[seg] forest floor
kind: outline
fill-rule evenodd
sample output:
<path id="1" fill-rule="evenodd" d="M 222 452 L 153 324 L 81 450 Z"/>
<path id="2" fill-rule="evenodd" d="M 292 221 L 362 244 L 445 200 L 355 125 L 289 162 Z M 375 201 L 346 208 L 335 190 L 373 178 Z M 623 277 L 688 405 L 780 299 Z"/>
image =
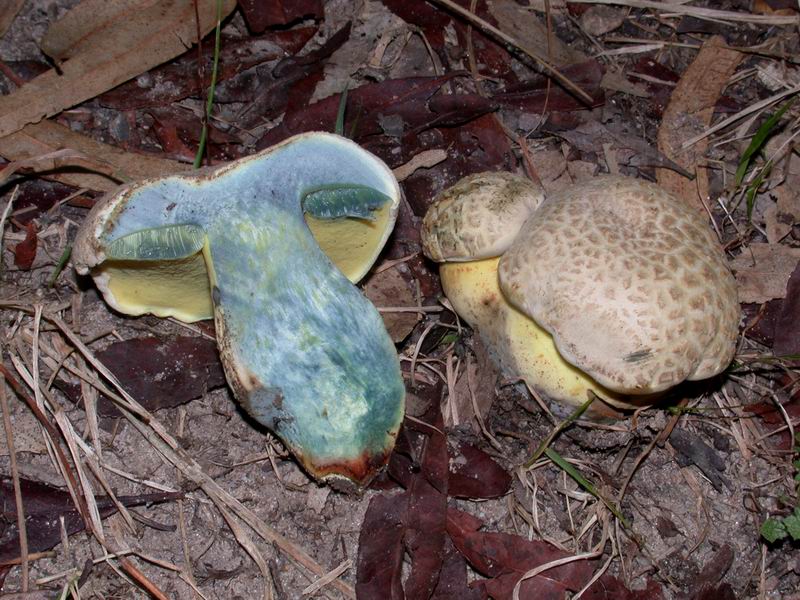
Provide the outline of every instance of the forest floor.
<path id="1" fill-rule="evenodd" d="M 91 206 L 121 182 L 190 170 L 200 141 L 214 49 L 215 0 L 161 2 L 29 0 L 7 2 L 0 10 L 0 172 L 2 412 L 8 418 L 0 449 L 3 501 L 0 553 L 4 594 L 26 592 L 25 598 L 221 598 L 498 599 L 525 598 L 800 598 L 800 458 L 793 434 L 800 423 L 800 104 L 789 104 L 800 92 L 798 4 L 781 0 L 682 2 L 331 0 L 218 2 L 223 14 L 219 66 L 204 164 L 216 165 L 243 157 L 303 131 L 333 130 L 345 90 L 344 133 L 394 168 L 404 194 L 394 234 L 361 287 L 378 308 L 397 347 L 407 391 L 406 421 L 387 470 L 362 494 L 343 494 L 310 479 L 274 436 L 240 409 L 224 380 L 211 321 L 188 324 L 152 316 L 128 317 L 109 308 L 89 277 L 77 276 L 66 254 Z M 719 237 L 737 281 L 742 314 L 736 357 L 725 373 L 702 385 L 683 386 L 658 404 L 611 421 L 578 420 L 549 437 L 569 413 L 496 368 L 479 335 L 458 319 L 443 295 L 437 269 L 421 252 L 421 219 L 437 194 L 469 173 L 509 170 L 539 180 L 548 194 L 607 172 L 653 180 L 696 205 Z M 540 57 L 568 83 L 547 78 Z M 26 529 L 20 534 L 16 502 L 24 508 Z"/>

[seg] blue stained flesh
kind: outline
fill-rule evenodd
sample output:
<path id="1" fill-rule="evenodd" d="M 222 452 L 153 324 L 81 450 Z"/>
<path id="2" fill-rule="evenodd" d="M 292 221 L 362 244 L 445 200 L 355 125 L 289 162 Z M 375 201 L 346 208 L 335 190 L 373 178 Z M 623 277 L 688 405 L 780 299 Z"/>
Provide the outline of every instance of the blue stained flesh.
<path id="1" fill-rule="evenodd" d="M 331 136 L 301 138 L 251 161 L 243 160 L 234 168 L 206 181 L 178 175 L 135 188 L 104 242 L 109 247 L 126 247 L 125 238 L 135 231 L 150 230 L 144 236 L 158 237 L 161 228 L 183 238 L 186 225 L 199 228 L 207 238 L 215 289 L 215 317 L 219 330 L 224 331 L 232 360 L 224 364 L 231 380 L 241 380 L 244 372 L 250 389 L 240 401 L 261 422 L 274 430 L 293 451 L 314 464 L 329 464 L 385 454 L 391 447 L 403 416 L 404 387 L 395 348 L 375 307 L 349 282 L 320 249 L 303 219 L 303 209 L 317 216 L 364 216 L 398 193 L 395 182 L 384 165 L 350 142 Z M 159 248 L 162 257 L 169 253 Z"/>

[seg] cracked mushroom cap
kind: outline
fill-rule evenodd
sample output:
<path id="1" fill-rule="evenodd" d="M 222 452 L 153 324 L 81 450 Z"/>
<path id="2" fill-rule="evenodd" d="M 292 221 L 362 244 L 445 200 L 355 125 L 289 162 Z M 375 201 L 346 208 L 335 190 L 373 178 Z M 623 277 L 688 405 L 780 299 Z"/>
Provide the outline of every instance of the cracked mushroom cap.
<path id="1" fill-rule="evenodd" d="M 627 394 L 647 394 L 662 391 L 685 380 L 700 380 L 718 374 L 728 366 L 734 354 L 740 314 L 736 286 L 719 243 L 704 222 L 680 200 L 651 182 L 616 176 L 602 176 L 568 188 L 546 199 L 522 228 L 499 264 L 500 286 L 508 300 L 550 332 L 561 355 L 608 389 Z"/>
<path id="2" fill-rule="evenodd" d="M 364 275 L 376 258 L 394 226 L 400 193 L 397 181 L 383 162 L 349 140 L 331 134 L 307 133 L 225 166 L 125 185 L 96 204 L 78 233 L 72 257 L 78 273 L 90 273 L 109 304 L 121 312 L 133 315 L 148 313 L 193 321 L 213 316 L 225 374 L 238 400 L 260 422 L 274 431 L 312 475 L 347 486 L 366 484 L 387 461 L 403 416 L 404 388 L 396 351 L 377 310 L 352 283 Z"/>
<path id="3" fill-rule="evenodd" d="M 528 218 L 544 199 L 543 189 L 529 180 L 508 172 L 484 172 L 465 177 L 439 195 L 424 217 L 421 236 L 425 255 L 438 262 L 463 262 L 500 256 L 511 244 Z"/>

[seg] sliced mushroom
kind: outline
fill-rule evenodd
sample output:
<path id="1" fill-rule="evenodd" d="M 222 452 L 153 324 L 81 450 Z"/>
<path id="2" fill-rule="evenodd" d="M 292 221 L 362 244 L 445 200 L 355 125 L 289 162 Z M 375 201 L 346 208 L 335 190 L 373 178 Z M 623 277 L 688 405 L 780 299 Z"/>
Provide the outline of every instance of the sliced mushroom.
<path id="1" fill-rule="evenodd" d="M 486 338 L 504 368 L 554 399 L 572 406 L 585 402 L 589 390 L 616 408 L 628 408 L 651 402 L 655 396 L 685 380 L 701 380 L 723 372 L 733 357 L 740 315 L 736 287 L 720 245 L 695 212 L 654 184 L 625 177 L 603 176 L 572 186 L 544 200 L 540 189 L 524 179 L 508 175 L 490 180 L 483 175 L 463 179 L 436 201 L 423 222 L 423 245 L 429 257 L 445 262 L 440 268 L 444 290 L 456 310 Z M 528 210 L 505 210 L 514 239 L 497 244 L 493 231 L 503 229 L 497 207 L 509 204 Z M 476 239 L 472 232 L 481 232 L 481 243 L 465 242 Z M 516 199 L 524 188 L 526 200 Z"/>
<path id="2" fill-rule="evenodd" d="M 217 168 L 136 183 L 121 188 L 94 207 L 78 234 L 72 259 L 79 273 L 91 273 L 109 305 L 130 316 L 146 313 L 192 321 L 214 316 L 218 343 L 227 378 L 237 398 L 254 417 L 277 434 L 312 475 L 321 479 L 365 485 L 385 463 L 392 449 L 403 414 L 404 388 L 396 352 L 376 309 L 353 284 L 368 271 L 392 230 L 399 203 L 399 188 L 390 170 L 378 159 L 346 139 L 329 134 L 314 133 L 297 136 L 260 153 Z"/>

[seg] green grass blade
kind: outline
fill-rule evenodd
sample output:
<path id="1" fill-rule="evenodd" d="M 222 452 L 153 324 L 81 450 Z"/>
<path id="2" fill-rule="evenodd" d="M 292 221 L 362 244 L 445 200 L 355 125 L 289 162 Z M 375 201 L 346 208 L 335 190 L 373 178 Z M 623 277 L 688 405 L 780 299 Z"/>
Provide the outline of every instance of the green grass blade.
<path id="1" fill-rule="evenodd" d="M 222 0 L 217 0 L 217 13 L 215 33 L 215 45 L 211 78 L 199 144 L 197 153 L 193 164 L 194 168 L 199 168 L 202 163 L 208 136 L 208 121 L 212 110 L 216 84 L 218 73 L 218 69 L 221 41 Z"/>
<path id="2" fill-rule="evenodd" d="M 340 101 L 338 108 L 334 132 L 338 135 L 344 136 L 344 125 L 346 108 L 348 91 L 348 87 L 346 84 L 345 87 L 341 94 Z"/>
<path id="3" fill-rule="evenodd" d="M 625 528 L 630 531 L 630 525 L 615 505 L 598 492 L 596 488 L 576 469 L 555 451 L 551 448 L 547 448 L 544 452 L 547 457 L 555 464 L 564 471 L 589 493 L 594 496 L 606 505 L 606 506 Z"/>
<path id="4" fill-rule="evenodd" d="M 748 169 L 752 159 L 756 154 L 762 150 L 767 140 L 770 136 L 781 118 L 792 105 L 796 99 L 796 95 L 785 103 L 760 126 L 741 158 L 736 173 L 735 183 L 736 187 L 740 186 Z"/>
<path id="5" fill-rule="evenodd" d="M 595 395 L 590 393 L 588 399 L 564 420 L 557 425 L 546 438 L 542 441 L 537 449 L 529 459 L 523 464 L 523 468 L 528 469 L 537 461 L 556 437 L 567 427 L 580 417 L 590 406 L 596 397 Z"/>
<path id="6" fill-rule="evenodd" d="M 72 245 L 68 245 L 64 250 L 48 282 L 48 287 L 54 287 L 56 281 L 58 277 L 63 270 L 67 263 L 71 255 L 72 249 Z"/>

